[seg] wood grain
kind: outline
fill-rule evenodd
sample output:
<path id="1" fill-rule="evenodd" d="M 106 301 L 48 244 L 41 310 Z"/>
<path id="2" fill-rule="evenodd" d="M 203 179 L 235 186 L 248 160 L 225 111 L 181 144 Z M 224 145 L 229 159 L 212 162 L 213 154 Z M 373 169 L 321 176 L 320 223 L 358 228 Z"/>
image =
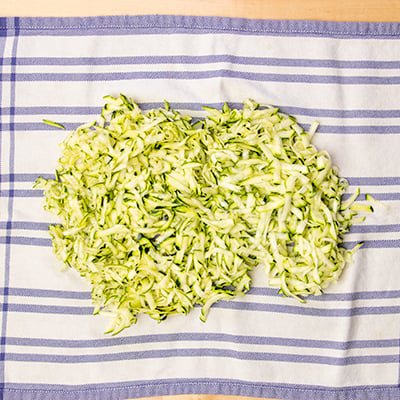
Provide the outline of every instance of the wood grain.
<path id="1" fill-rule="evenodd" d="M 85 16 L 108 15 L 136 15 L 159 14 L 194 15 L 236 17 L 268 19 L 297 19 L 347 21 L 400 22 L 400 0 L 255 0 L 113 0 L 0 0 L 0 16 Z M 196 394 L 196 395 L 162 396 L 148 398 L 144 400 L 258 400 L 254 398 L 234 396 Z"/>
<path id="2" fill-rule="evenodd" d="M 125 15 L 166 14 L 219 16 L 272 19 L 304 19 L 327 20 L 392 22 L 400 21 L 400 0 L 259 0 L 124 0 L 0 0 L 0 15 L 5 16 L 84 16 L 107 15 Z"/>

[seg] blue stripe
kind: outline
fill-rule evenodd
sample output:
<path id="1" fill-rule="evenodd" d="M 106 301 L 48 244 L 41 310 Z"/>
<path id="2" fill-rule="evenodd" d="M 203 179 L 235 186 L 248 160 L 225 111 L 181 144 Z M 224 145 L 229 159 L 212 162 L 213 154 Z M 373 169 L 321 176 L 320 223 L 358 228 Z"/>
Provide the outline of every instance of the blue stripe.
<path id="1" fill-rule="evenodd" d="M 327 21 L 250 19 L 202 16 L 160 15 L 138 15 L 136 16 L 125 16 L 69 17 L 57 18 L 45 17 L 37 18 L 27 17 L 21 18 L 19 27 L 21 35 L 49 35 L 54 36 L 61 35 L 66 36 L 71 35 L 76 36 L 105 35 L 150 34 L 195 33 L 199 34 L 220 33 L 256 35 L 268 35 L 312 37 L 343 38 L 385 38 L 392 39 L 399 36 L 400 28 L 397 22 L 378 23 L 372 22 L 345 22 Z M 0 26 L 0 30 L 11 29 L 17 24 L 10 17 Z"/>
<path id="2" fill-rule="evenodd" d="M 395 134 L 400 134 L 400 125 L 321 125 L 318 129 L 318 134 Z M 53 126 L 51 126 L 42 122 L 18 122 L 14 124 L 17 131 L 53 131 L 58 133 L 63 136 L 65 135 L 65 131 Z M 87 122 L 83 121 L 70 122 L 59 120 L 57 122 L 62 124 L 68 132 L 77 129 L 77 127 Z M 309 128 L 310 124 L 302 123 L 301 126 L 306 132 Z M 97 118 L 93 118 L 94 121 Z"/>
<path id="3" fill-rule="evenodd" d="M 299 115 L 315 117 L 340 118 L 356 118 L 360 119 L 365 118 L 400 118 L 400 109 L 380 109 L 382 110 L 374 109 L 326 109 L 310 108 L 290 106 L 279 106 L 280 110 L 286 114 L 295 115 Z"/>
<path id="4" fill-rule="evenodd" d="M 382 201 L 393 201 L 400 200 L 400 192 L 394 192 L 382 193 L 380 192 L 376 193 L 368 191 L 367 193 L 360 193 L 359 198 L 358 196 L 357 201 L 365 200 L 366 196 L 366 194 L 370 194 L 372 196 L 377 200 Z M 349 198 L 352 194 L 353 193 L 344 193 L 342 197 L 343 201 Z M 38 197 L 36 196 L 31 196 L 34 197 Z M 0 191 L 0 195 L 1 197 L 1 193 Z"/>
<path id="5" fill-rule="evenodd" d="M 311 304 L 316 301 L 332 301 L 353 302 L 359 300 L 393 299 L 400 299 L 400 290 L 375 290 L 373 291 L 362 291 L 358 292 L 338 293 L 325 293 L 319 296 L 311 296 L 307 297 L 307 303 Z M 278 293 L 278 289 L 274 289 L 270 287 L 260 287 L 252 286 L 247 294 L 247 295 L 268 296 L 275 297 Z"/>
<path id="6" fill-rule="evenodd" d="M 121 346 L 150 343 L 183 342 L 181 341 L 202 342 L 225 342 L 229 343 L 272 346 L 281 346 L 339 350 L 382 348 L 397 347 L 398 343 L 398 339 L 357 340 L 343 341 L 302 339 L 290 337 L 280 337 L 237 335 L 211 332 L 182 332 L 180 333 L 154 334 L 131 336 L 86 340 L 72 339 L 68 340 L 62 339 L 33 338 L 27 337 L 7 337 L 6 342 L 7 345 L 24 346 L 66 348 L 93 348 L 102 347 Z"/>
<path id="7" fill-rule="evenodd" d="M 1 390 L 4 386 L 5 376 L 5 337 L 2 332 L 5 331 L 5 324 L 2 319 L 1 330 L 2 334 L 0 340 L 0 399 L 3 400 L 3 391 Z M 7 38 L 7 30 L 1 30 L 3 26 L 3 21 L 0 21 L 0 105 L 3 104 L 3 83 L 2 79 L 3 73 L 3 55 Z M 3 132 L 2 134 L 3 126 L 3 116 L 4 114 L 0 106 L 0 158 L 3 153 Z M 0 159 L 0 187 L 2 183 L 3 179 L 2 163 Z M 9 261 L 8 260 L 9 256 L 9 250 L 6 250 L 6 254 L 4 256 L 4 262 L 6 266 Z M 6 293 L 5 286 L 2 291 L 3 297 Z"/>
<path id="8" fill-rule="evenodd" d="M 339 357 L 312 355 L 279 353 L 257 352 L 249 352 L 225 349 L 209 348 L 187 348 L 181 349 L 154 350 L 133 351 L 118 353 L 106 353 L 90 355 L 86 354 L 78 355 L 37 354 L 23 353 L 14 353 L 10 352 L 6 354 L 6 361 L 22 362 L 59 363 L 59 364 L 92 363 L 146 359 L 175 358 L 179 357 L 202 358 L 202 357 L 229 358 L 238 360 L 261 361 L 283 362 L 305 364 L 320 364 L 342 366 L 357 364 L 385 364 L 398 362 L 398 354 L 384 355 L 355 356 Z"/>
<path id="9" fill-rule="evenodd" d="M 55 224 L 52 222 L 45 222 L 19 221 L 13 221 L 9 222 L 5 221 L 0 221 L 0 229 L 7 229 L 7 225 L 9 230 L 28 230 L 43 231 L 47 231 L 50 225 Z M 359 224 L 351 226 L 349 233 L 387 233 L 400 232 L 400 224 L 374 225 L 368 225 Z M 48 243 L 46 240 L 46 246 Z"/>
<path id="10" fill-rule="evenodd" d="M 400 248 L 400 240 L 398 239 L 388 239 L 384 240 L 362 240 L 363 244 L 361 248 L 361 249 L 376 248 L 381 248 L 379 249 L 387 248 L 385 249 L 392 248 Z M 342 246 L 348 249 L 349 249 L 355 246 L 361 242 L 359 241 L 345 241 Z"/>
<path id="11" fill-rule="evenodd" d="M 298 115 L 314 117 L 345 118 L 355 118 L 359 119 L 366 118 L 400 118 L 400 109 L 383 109 L 379 110 L 359 109 L 348 110 L 340 109 L 326 109 L 310 108 L 290 106 L 278 106 L 283 113 L 294 115 Z M 70 115 L 89 115 L 98 116 L 101 110 L 102 104 L 98 106 L 37 106 L 15 107 L 15 115 L 61 115 L 65 114 Z M 202 106 L 207 106 L 221 109 L 224 103 L 222 102 L 210 102 L 206 103 L 194 102 L 170 102 L 171 107 L 175 109 L 195 110 L 197 111 L 202 110 Z M 159 102 L 140 102 L 141 109 L 146 110 L 163 107 L 165 103 Z M 244 104 L 237 102 L 227 102 L 231 108 L 241 109 Z M 10 114 L 10 107 L 0 107 L 4 115 Z"/>
<path id="12" fill-rule="evenodd" d="M 392 185 L 400 185 L 400 176 L 380 176 L 382 177 L 376 176 L 378 177 L 346 177 L 350 185 L 359 186 L 371 186 Z"/>
<path id="13" fill-rule="evenodd" d="M 13 197 L 26 198 L 28 197 L 31 198 L 43 197 L 43 190 L 37 189 L 16 189 L 12 190 L 0 190 L 0 197 L 8 197 L 12 195 Z M 374 197 L 376 200 L 383 201 L 395 201 L 400 200 L 400 192 L 391 192 L 385 193 L 377 192 L 379 193 L 370 192 L 365 193 L 361 193 L 357 200 L 364 200 L 367 193 Z M 342 197 L 343 201 L 344 200 L 350 197 L 353 193 L 345 193 Z"/>
<path id="14" fill-rule="evenodd" d="M 43 190 L 37 190 L 39 189 L 33 190 L 15 189 L 12 189 L 8 190 L 0 190 L 0 197 L 9 197 L 28 198 L 26 197 L 32 198 L 39 197 L 43 197 Z"/>
<path id="15" fill-rule="evenodd" d="M 196 80 L 218 78 L 228 78 L 241 79 L 250 81 L 267 82 L 298 83 L 350 85 L 396 85 L 400 84 L 400 76 L 352 76 L 330 75 L 290 74 L 265 73 L 242 71 L 235 71 L 227 69 L 215 69 L 217 70 L 195 71 L 145 71 L 123 72 L 85 73 L 17 73 L 14 81 L 21 82 L 83 82 L 137 80 L 165 80 L 169 79 L 182 80 Z M 3 81 L 9 81 L 14 78 L 12 74 L 3 74 Z"/>
<path id="16" fill-rule="evenodd" d="M 26 198 L 43 197 L 43 190 L 35 189 L 17 189 L 11 190 L 0 190 L 0 197 L 19 197 Z M 375 193 L 367 192 L 377 200 L 382 201 L 395 201 L 400 200 L 400 192 L 380 193 Z M 343 201 L 344 200 L 348 199 L 352 193 L 345 193 L 342 197 Z M 362 193 L 359 198 L 359 200 L 364 200 L 366 193 Z"/>
<path id="17" fill-rule="evenodd" d="M 9 245 L 18 245 L 33 246 L 46 247 L 50 247 L 52 246 L 51 241 L 51 239 L 39 238 L 32 237 L 18 236 L 19 237 L 13 236 L 0 236 L 0 244 L 8 244 L 8 248 L 9 247 L 11 247 Z"/>
<path id="18" fill-rule="evenodd" d="M 349 134 L 396 134 L 400 133 L 400 124 L 398 125 L 321 125 L 318 129 L 318 133 L 326 133 Z M 305 130 L 309 129 L 305 127 L 305 124 L 302 124 Z"/>
<path id="19" fill-rule="evenodd" d="M 345 177 L 348 181 L 350 185 L 359 186 L 371 186 L 394 185 L 400 185 L 400 176 L 388 176 L 366 177 L 356 177 Z M 52 173 L 46 173 L 39 172 L 35 173 L 23 173 L 5 174 L 1 174 L 0 177 L 3 182 L 10 182 L 11 180 L 14 182 L 33 182 L 40 176 L 46 179 L 54 179 L 55 175 Z"/>
<path id="20" fill-rule="evenodd" d="M 43 298 L 44 297 L 54 298 L 73 299 L 78 299 L 85 300 L 91 299 L 90 292 L 74 291 L 66 291 L 51 289 L 41 289 L 23 288 L 19 288 L 9 287 L 9 296 L 35 297 Z"/>
<path id="21" fill-rule="evenodd" d="M 387 290 L 379 291 L 375 290 L 373 291 L 365 291 L 349 293 L 325 293 L 320 296 L 311 296 L 306 300 L 311 301 L 344 301 L 353 302 L 359 300 L 364 300 L 387 299 L 400 299 L 400 290 Z"/>
<path id="22" fill-rule="evenodd" d="M 0 229 L 6 229 L 6 228 L 8 224 L 9 229 L 14 230 L 12 229 L 25 230 L 47 231 L 49 227 L 52 223 L 50 222 L 47 223 L 43 222 L 21 221 L 0 221 Z"/>
<path id="23" fill-rule="evenodd" d="M 25 383 L 6 382 L 5 387 L 7 400 L 21 400 L 22 392 L 25 400 L 69 400 L 73 399 L 78 400 L 97 399 L 101 396 L 108 395 L 113 399 L 137 398 L 170 395 L 186 395 L 194 393 L 230 395 L 237 396 L 246 396 L 260 398 L 270 398 L 294 400 L 335 400 L 342 399 L 363 400 L 371 400 L 398 399 L 398 386 L 389 384 L 383 385 L 356 385 L 340 387 L 304 384 L 289 384 L 285 382 L 251 381 L 236 379 L 204 378 L 169 378 L 161 379 L 156 377 L 150 380 L 138 380 L 75 385 L 69 384 Z"/>
<path id="24" fill-rule="evenodd" d="M 42 122 L 19 122 L 15 123 L 16 130 L 25 132 L 30 131 L 28 132 L 37 131 L 44 132 L 51 131 L 55 133 L 60 135 L 60 138 L 64 138 L 65 134 L 65 131 L 70 131 L 74 130 L 79 126 L 86 123 L 87 121 L 66 122 L 64 121 L 54 121 L 62 124 L 65 128 L 65 130 L 59 128 Z M 97 119 L 93 118 L 93 121 Z"/>
<path id="25" fill-rule="evenodd" d="M 229 301 L 222 301 L 213 305 L 213 307 L 217 308 L 235 310 L 241 310 L 261 312 L 276 313 L 291 314 L 321 317 L 346 317 L 350 317 L 366 315 L 388 315 L 400 313 L 400 306 L 369 306 L 361 307 L 339 308 L 332 308 L 328 309 L 306 306 L 294 306 L 279 304 L 269 304 L 246 301 L 247 302 Z"/>
<path id="26" fill-rule="evenodd" d="M 64 306 L 46 305 L 26 304 L 8 303 L 8 312 L 36 313 L 41 314 L 51 314 L 74 315 L 89 315 L 93 314 L 94 307 L 73 306 Z"/>
<path id="27" fill-rule="evenodd" d="M 51 240 L 49 239 L 32 237 L 22 236 L 9 236 L 11 237 L 0 236 L 0 244 L 7 243 L 13 245 L 29 245 L 43 247 L 51 247 Z M 371 248 L 400 248 L 400 239 L 386 239 L 384 240 L 362 240 L 363 244 L 360 250 Z M 343 247 L 349 249 L 355 246 L 361 242 L 359 241 L 344 241 L 342 244 Z"/>
<path id="28" fill-rule="evenodd" d="M 377 200 L 382 201 L 395 201 L 400 200 L 400 192 L 379 193 L 367 192 Z M 14 197 L 43 197 L 43 190 L 26 190 L 20 189 L 22 190 L 14 190 Z M 0 197 L 7 197 L 11 191 L 6 190 L 0 190 Z M 342 196 L 344 200 L 345 199 L 351 196 L 351 193 L 347 193 Z M 365 198 L 366 193 L 361 193 L 359 200 Z"/>
<path id="29" fill-rule="evenodd" d="M 379 291 L 366 291 L 342 293 L 325 293 L 320 296 L 309 296 L 306 302 L 311 303 L 315 301 L 346 301 L 351 302 L 359 300 L 390 299 L 400 299 L 400 290 L 381 290 Z M 75 299 L 80 300 L 87 299 L 91 299 L 90 292 L 74 291 L 69 291 L 45 289 L 19 288 L 11 287 L 9 289 L 9 296 L 22 296 L 44 298 Z M 246 295 L 258 295 L 274 297 L 278 296 L 278 290 L 270 287 L 260 287 L 252 286 Z"/>
<path id="30" fill-rule="evenodd" d="M 83 107 L 77 106 L 36 106 L 16 107 L 15 110 L 16 115 L 55 115 L 59 114 L 78 115 L 89 115 L 98 116 L 101 111 L 102 105 L 98 107 L 93 107 L 87 106 Z M 0 110 L 6 115 L 10 113 L 10 107 L 0 107 Z M 159 106 L 155 108 L 163 107 L 163 103 L 159 103 Z"/>
<path id="31" fill-rule="evenodd" d="M 0 34 L 0 133 L 2 130 L 2 122 L 3 118 L 2 116 L 6 114 L 1 106 L 3 103 L 3 91 L 2 82 L 3 68 L 4 60 L 3 56 L 6 40 L 7 39 Z M 2 143 L 3 136 L 4 135 L 0 134 L 0 154 L 2 154 L 2 148 L 3 144 Z M 0 184 L 1 186 L 2 178 L 2 164 L 0 161 Z M 6 31 L 3 32 L 6 33 Z M 7 108 L 10 109 L 10 107 Z"/>
<path id="32" fill-rule="evenodd" d="M 7 224 L 5 238 L 5 253 L 4 280 L 4 284 L 2 310 L 1 337 L 0 352 L 0 384 L 3 388 L 5 380 L 5 360 L 7 357 L 6 348 L 4 343 L 6 336 L 7 330 L 9 306 L 8 301 L 8 287 L 10 279 L 11 255 L 11 231 L 9 228 L 9 224 Z M 19 26 L 19 18 L 15 16 L 14 21 L 15 25 L 14 30 L 14 39 L 12 43 L 12 56 L 10 80 L 10 108 L 11 110 L 9 118 L 9 163 L 8 168 L 10 176 L 13 176 L 15 165 L 15 129 L 14 125 L 15 121 L 14 109 L 16 101 L 16 62 L 18 42 Z M 13 198 L 14 186 L 14 182 L 11 180 L 9 184 L 9 194 L 7 210 L 9 222 L 13 218 L 14 206 Z M 0 390 L 2 400 L 4 391 Z"/>
<path id="33" fill-rule="evenodd" d="M 8 225 L 10 230 L 25 230 L 44 231 L 48 231 L 49 226 L 57 223 L 53 222 L 43 222 L 21 221 L 0 221 L 0 229 L 6 229 L 8 223 Z M 384 232 L 388 233 L 393 232 L 400 232 L 400 225 L 396 224 L 391 224 L 389 225 L 353 225 L 350 230 L 351 233 L 367 233 Z M 34 238 L 25 237 L 27 240 L 34 239 Z M 18 242 L 18 239 L 15 240 Z"/>
<path id="34" fill-rule="evenodd" d="M 95 57 L 20 57 L 17 61 L 17 66 L 105 66 L 128 65 L 135 65 L 142 64 L 146 65 L 157 64 L 188 64 L 193 65 L 217 63 L 225 63 L 243 65 L 270 66 L 285 67 L 301 67 L 347 69 L 400 69 L 400 62 L 397 60 L 384 61 L 370 60 L 348 60 L 326 59 L 312 59 L 290 58 L 238 56 L 227 54 L 188 55 L 174 55 L 152 56 L 148 55 L 142 56 Z M 11 65 L 11 59 L 6 57 L 4 60 L 4 65 Z"/>
<path id="35" fill-rule="evenodd" d="M 400 224 L 375 225 L 370 225 L 356 224 L 358 225 L 353 225 L 350 229 L 350 233 L 379 233 L 400 232 Z"/>
<path id="36" fill-rule="evenodd" d="M 33 183 L 39 176 L 44 178 L 47 179 L 54 179 L 55 175 L 54 174 L 42 173 L 14 173 L 12 174 L 1 174 L 0 177 L 3 182 L 31 182 Z"/>
<path id="37" fill-rule="evenodd" d="M 302 315 L 306 316 L 344 318 L 367 315 L 390 315 L 400 313 L 400 306 L 367 306 L 340 308 L 321 308 L 301 305 L 275 304 L 262 303 L 249 301 L 233 301 L 221 301 L 213 305 L 213 308 L 227 309 L 232 310 L 243 310 L 255 312 L 261 312 L 274 313 Z M 73 306 L 37 305 L 33 304 L 8 303 L 8 312 L 15 312 L 45 314 L 80 315 L 89 315 L 93 314 L 93 307 Z"/>
<path id="38" fill-rule="evenodd" d="M 398 383 L 399 393 L 400 391 L 400 337 L 399 335 L 398 345 L 399 349 L 398 360 L 399 367 L 398 378 Z"/>
<path id="39" fill-rule="evenodd" d="M 66 391 L 71 390 L 76 393 L 83 391 L 87 392 L 108 389 L 112 390 L 120 388 L 125 388 L 155 385 L 159 387 L 166 383 L 176 387 L 184 387 L 187 385 L 199 385 L 212 386 L 215 384 L 219 385 L 224 383 L 235 386 L 235 384 L 257 388 L 265 387 L 272 388 L 276 387 L 288 389 L 292 389 L 300 394 L 303 391 L 314 391 L 315 393 L 321 390 L 324 400 L 327 390 L 335 394 L 335 400 L 338 400 L 337 395 L 343 392 L 347 392 L 356 394 L 359 391 L 367 391 L 366 394 L 370 391 L 385 392 L 383 391 L 398 388 L 397 385 L 390 384 L 370 385 L 345 385 L 340 387 L 325 385 L 313 385 L 302 383 L 289 384 L 284 382 L 248 381 L 237 379 L 211 378 L 156 378 L 149 380 L 140 380 L 78 384 L 30 383 L 9 382 L 5 385 L 7 389 L 16 390 L 20 389 L 36 391 L 40 390 L 49 391 L 56 396 L 58 391 Z M 208 391 L 197 391 L 194 393 L 209 393 Z M 184 391 L 185 394 L 192 393 Z M 361 399 L 366 400 L 367 396 Z M 307 396 L 306 400 L 310 400 Z M 373 400 L 377 400 L 376 396 Z"/>

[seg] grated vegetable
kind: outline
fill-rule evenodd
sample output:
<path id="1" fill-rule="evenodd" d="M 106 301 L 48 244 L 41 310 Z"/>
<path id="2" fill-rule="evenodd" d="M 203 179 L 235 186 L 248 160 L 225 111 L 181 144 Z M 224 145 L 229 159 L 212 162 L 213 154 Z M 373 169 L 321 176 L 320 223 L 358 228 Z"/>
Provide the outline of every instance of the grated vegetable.
<path id="1" fill-rule="evenodd" d="M 348 182 L 340 177 L 327 152 L 317 150 L 310 142 L 319 124 L 313 123 L 307 133 L 291 117 L 280 113 L 278 108 L 267 106 L 261 107 L 251 100 L 245 102 L 242 110 L 230 109 L 226 103 L 221 110 L 205 107 L 209 116 L 195 123 L 189 117 L 171 109 L 168 103 L 162 108 L 145 113 L 131 100 L 122 94 L 118 99 L 107 95 L 100 121 L 84 125 L 71 132 L 62 144 L 55 179 L 37 178 L 36 187 L 44 189 L 44 208 L 59 217 L 60 223 L 49 227 L 55 253 L 64 264 L 77 270 L 91 285 L 95 312 L 111 316 L 109 332 L 116 333 L 136 322 L 139 314 L 144 313 L 159 321 L 174 313 L 188 313 L 196 304 L 201 306 L 201 319 L 205 321 L 210 308 L 216 301 L 232 299 L 235 295 L 248 291 L 251 281 L 250 272 L 254 267 L 263 266 L 272 287 L 303 302 L 307 295 L 318 295 L 337 279 L 360 245 L 348 250 L 341 246 L 343 234 L 348 231 L 357 212 L 372 210 L 355 203 L 359 190 L 344 203 L 341 199 Z"/>

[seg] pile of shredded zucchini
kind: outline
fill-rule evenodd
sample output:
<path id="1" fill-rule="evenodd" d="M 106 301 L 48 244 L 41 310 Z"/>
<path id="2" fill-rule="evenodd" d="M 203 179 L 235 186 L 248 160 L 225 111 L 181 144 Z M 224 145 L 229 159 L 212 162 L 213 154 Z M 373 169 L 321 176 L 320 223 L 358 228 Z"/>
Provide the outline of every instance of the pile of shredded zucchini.
<path id="1" fill-rule="evenodd" d="M 116 333 L 136 322 L 138 314 L 145 313 L 159 321 L 174 313 L 187 313 L 197 304 L 202 306 L 201 319 L 205 320 L 210 306 L 217 301 L 229 299 L 249 289 L 251 280 L 249 273 L 254 267 L 263 266 L 271 286 L 280 288 L 283 294 L 300 299 L 311 294 L 318 295 L 330 284 L 336 281 L 357 247 L 349 251 L 340 246 L 343 234 L 347 232 L 360 206 L 355 211 L 351 209 L 358 192 L 344 202 L 340 201 L 348 183 L 339 176 L 326 151 L 319 151 L 309 142 L 318 126 L 315 122 L 307 133 L 291 117 L 279 113 L 277 107 L 262 107 L 250 100 L 245 102 L 242 110 L 231 109 L 225 104 L 221 111 L 206 107 L 209 115 L 196 123 L 165 104 L 165 108 L 144 112 L 131 100 L 122 95 L 118 98 L 108 97 L 99 122 L 81 126 L 70 134 L 61 145 L 62 155 L 58 162 L 55 179 L 37 178 L 36 187 L 44 189 L 44 208 L 60 217 L 60 224 L 50 226 L 53 246 L 59 259 L 76 270 L 91 283 L 95 310 L 112 317 L 109 332 Z"/>

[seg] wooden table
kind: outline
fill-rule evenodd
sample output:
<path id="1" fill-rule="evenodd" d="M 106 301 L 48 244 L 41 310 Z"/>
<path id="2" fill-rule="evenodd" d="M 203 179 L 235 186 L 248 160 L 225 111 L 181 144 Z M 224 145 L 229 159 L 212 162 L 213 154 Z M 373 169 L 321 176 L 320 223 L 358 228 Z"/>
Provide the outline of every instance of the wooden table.
<path id="1" fill-rule="evenodd" d="M 81 16 L 110 15 L 169 14 L 219 16 L 256 18 L 267 19 L 302 19 L 355 21 L 400 22 L 400 0 L 394 0 L 244 0 L 112 0 L 10 0 L 0 0 L 0 16 Z"/>
<path id="2" fill-rule="evenodd" d="M 0 0 L 0 16 L 79 16 L 169 14 L 238 17 L 268 19 L 300 19 L 346 21 L 400 22 L 400 0 L 394 0 L 255 0 L 117 0 L 11 0 Z M 196 395 L 166 396 L 151 397 L 145 400 L 256 400 L 258 399 L 234 396 L 207 395 Z"/>

